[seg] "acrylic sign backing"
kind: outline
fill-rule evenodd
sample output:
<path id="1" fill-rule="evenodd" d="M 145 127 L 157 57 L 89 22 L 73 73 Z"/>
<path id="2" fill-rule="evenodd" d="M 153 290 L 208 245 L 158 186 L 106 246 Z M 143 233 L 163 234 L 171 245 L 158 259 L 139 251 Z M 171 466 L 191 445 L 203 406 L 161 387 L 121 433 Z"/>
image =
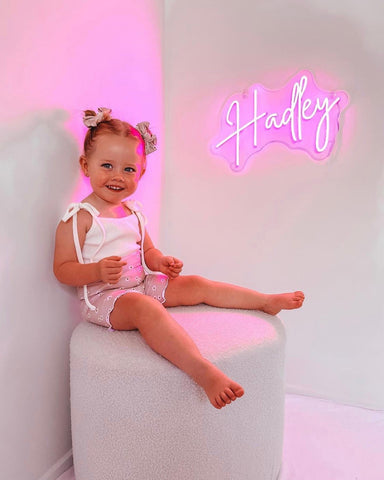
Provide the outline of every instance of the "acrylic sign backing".
<path id="1" fill-rule="evenodd" d="M 233 171 L 241 171 L 250 157 L 272 142 L 282 143 L 292 149 L 300 149 L 305 151 L 316 161 L 321 161 L 329 157 L 335 144 L 336 138 L 339 131 L 340 115 L 348 104 L 348 95 L 343 91 L 328 92 L 321 89 L 317 86 L 311 73 L 307 71 L 302 71 L 296 75 L 280 90 L 269 90 L 260 84 L 254 84 L 246 91 L 231 96 L 224 105 L 221 112 L 221 127 L 219 135 L 212 141 L 211 152 L 227 159 Z"/>

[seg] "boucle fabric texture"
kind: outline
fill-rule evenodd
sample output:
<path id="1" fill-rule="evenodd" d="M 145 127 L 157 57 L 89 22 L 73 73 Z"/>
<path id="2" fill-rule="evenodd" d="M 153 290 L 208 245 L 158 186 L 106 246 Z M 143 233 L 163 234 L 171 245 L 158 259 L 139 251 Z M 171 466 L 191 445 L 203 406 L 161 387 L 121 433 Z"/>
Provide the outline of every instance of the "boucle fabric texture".
<path id="1" fill-rule="evenodd" d="M 148 347 L 137 331 L 122 332 L 110 330 L 90 323 L 82 322 L 74 330 L 70 345 L 71 413 L 75 480 L 276 480 L 280 469 L 282 454 L 284 414 L 284 373 L 285 331 L 279 318 L 256 311 L 223 309 L 201 305 L 194 307 L 178 307 L 167 309 L 193 338 L 203 355 L 245 388 L 245 395 L 219 411 L 212 406 L 201 388 L 183 372 Z"/>

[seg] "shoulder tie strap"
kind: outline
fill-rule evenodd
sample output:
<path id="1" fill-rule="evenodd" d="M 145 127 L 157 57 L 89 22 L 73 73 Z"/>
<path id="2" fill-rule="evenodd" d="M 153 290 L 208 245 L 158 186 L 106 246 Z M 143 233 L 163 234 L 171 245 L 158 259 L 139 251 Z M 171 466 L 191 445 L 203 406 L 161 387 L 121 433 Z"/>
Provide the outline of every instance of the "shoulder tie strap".
<path id="1" fill-rule="evenodd" d="M 135 200 L 129 200 L 125 202 L 125 203 L 128 208 L 135 214 L 138 219 L 140 229 L 141 233 L 141 258 L 143 269 L 146 274 L 159 274 L 164 275 L 160 272 L 156 272 L 151 270 L 146 264 L 144 256 L 144 246 L 145 230 L 145 226 L 147 222 L 145 215 L 141 212 L 142 204 Z"/>
<path id="2" fill-rule="evenodd" d="M 62 221 L 66 222 L 67 221 L 73 216 L 81 209 L 84 209 L 88 211 L 93 217 L 97 217 L 98 216 L 100 212 L 94 207 L 91 204 L 87 203 L 71 203 L 68 208 L 66 212 L 62 218 Z"/>
<path id="3" fill-rule="evenodd" d="M 97 223 L 102 231 L 103 239 L 97 250 L 94 255 L 95 256 L 98 252 L 103 244 L 105 240 L 105 231 L 101 223 L 98 219 L 99 211 L 89 203 L 71 203 L 68 208 L 62 219 L 63 222 L 67 222 L 71 218 L 73 217 L 73 237 L 77 256 L 79 263 L 84 263 L 80 246 L 78 234 L 77 221 L 77 214 L 82 208 L 90 213 Z"/>
<path id="4" fill-rule="evenodd" d="M 77 224 L 77 214 L 81 208 L 89 212 L 95 220 L 101 229 L 103 234 L 103 239 L 97 250 L 94 255 L 99 251 L 105 240 L 105 231 L 101 223 L 98 219 L 99 211 L 94 207 L 90 204 L 86 203 L 71 203 L 68 208 L 66 212 L 62 218 L 62 221 L 66 222 L 73 217 L 73 236 L 74 242 L 77 258 L 79 263 L 84 264 L 84 260 L 82 254 L 79 240 Z M 87 306 L 92 310 L 96 310 L 96 307 L 90 303 L 88 296 L 87 284 L 83 286 L 84 299 Z"/>

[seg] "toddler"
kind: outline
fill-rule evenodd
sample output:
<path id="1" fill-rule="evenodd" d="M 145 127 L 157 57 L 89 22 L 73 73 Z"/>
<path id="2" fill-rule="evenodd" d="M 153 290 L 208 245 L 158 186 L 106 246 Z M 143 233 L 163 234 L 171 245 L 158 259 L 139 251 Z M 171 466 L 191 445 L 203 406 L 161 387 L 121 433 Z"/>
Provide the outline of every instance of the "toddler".
<path id="1" fill-rule="evenodd" d="M 90 180 L 92 193 L 81 202 L 71 204 L 57 228 L 54 261 L 54 272 L 59 282 L 78 287 L 83 319 L 113 330 L 138 330 L 151 348 L 185 372 L 204 389 L 212 405 L 219 410 L 245 394 L 242 386 L 232 380 L 201 355 L 196 345 L 185 331 L 171 316 L 165 307 L 205 303 L 215 307 L 261 310 L 273 316 L 283 309 L 301 308 L 305 295 L 301 292 L 268 295 L 245 288 L 208 280 L 199 276 L 181 276 L 183 263 L 175 257 L 163 255 L 154 245 L 146 229 L 146 220 L 139 203 L 126 199 L 134 193 L 147 167 L 146 155 L 156 150 L 156 137 L 150 132 L 148 122 L 143 122 L 134 127 L 123 121 L 111 118 L 111 109 L 99 108 L 97 113 L 89 110 L 85 111 L 84 122 L 88 129 L 84 142 L 84 149 L 79 161 L 83 172 Z"/>

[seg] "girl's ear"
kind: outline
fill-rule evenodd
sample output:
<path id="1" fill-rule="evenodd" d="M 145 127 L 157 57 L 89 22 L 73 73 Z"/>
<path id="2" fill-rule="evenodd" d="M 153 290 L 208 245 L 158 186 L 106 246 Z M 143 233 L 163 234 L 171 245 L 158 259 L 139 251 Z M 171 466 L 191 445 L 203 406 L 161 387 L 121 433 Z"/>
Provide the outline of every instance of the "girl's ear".
<path id="1" fill-rule="evenodd" d="M 141 167 L 140 180 L 144 174 L 146 170 L 146 158 L 142 163 Z"/>
<path id="2" fill-rule="evenodd" d="M 81 155 L 79 159 L 79 162 L 82 170 L 85 176 L 89 177 L 88 168 L 88 164 L 85 156 L 83 155 Z"/>

